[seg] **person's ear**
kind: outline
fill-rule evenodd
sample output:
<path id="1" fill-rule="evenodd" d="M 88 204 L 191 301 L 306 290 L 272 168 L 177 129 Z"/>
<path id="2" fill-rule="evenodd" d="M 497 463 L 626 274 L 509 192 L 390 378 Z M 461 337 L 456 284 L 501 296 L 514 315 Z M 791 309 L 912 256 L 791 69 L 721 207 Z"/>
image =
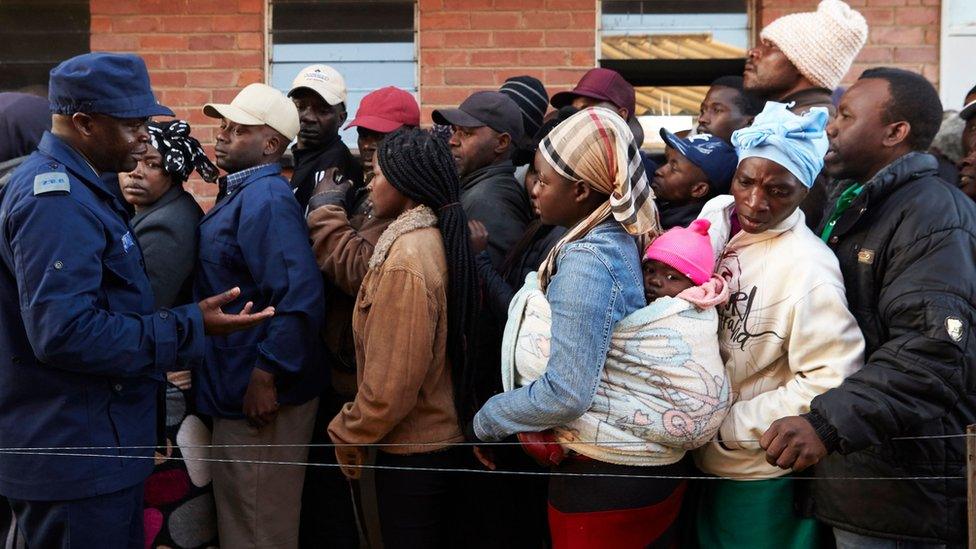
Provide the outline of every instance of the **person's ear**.
<path id="1" fill-rule="evenodd" d="M 512 137 L 507 133 L 500 133 L 498 135 L 496 147 L 494 149 L 495 154 L 500 155 L 506 153 L 509 149 L 512 143 Z"/>
<path id="2" fill-rule="evenodd" d="M 72 114 L 71 119 L 72 123 L 76 131 L 81 135 L 87 137 L 91 137 L 95 132 L 95 119 L 90 115 L 86 113 L 79 113 L 81 112 Z"/>
<path id="3" fill-rule="evenodd" d="M 710 186 L 707 182 L 703 181 L 695 182 L 691 187 L 690 194 L 692 198 L 697 199 L 702 199 L 708 196 L 710 190 Z"/>
<path id="4" fill-rule="evenodd" d="M 910 122 L 904 121 L 899 121 L 885 127 L 883 137 L 882 144 L 887 147 L 896 147 L 907 140 L 911 130 Z"/>
<path id="5" fill-rule="evenodd" d="M 338 130 L 341 131 L 342 127 L 345 123 L 348 117 L 348 112 L 346 108 L 344 103 L 340 103 L 337 107 L 338 111 Z"/>
<path id="6" fill-rule="evenodd" d="M 585 203 L 589 199 L 592 192 L 591 187 L 582 181 L 577 181 L 572 183 L 573 187 L 573 199 L 575 203 L 581 204 Z"/>
<path id="7" fill-rule="evenodd" d="M 265 140 L 263 152 L 264 156 L 272 156 L 278 153 L 281 147 L 282 138 L 274 132 L 269 132 L 270 134 Z"/>

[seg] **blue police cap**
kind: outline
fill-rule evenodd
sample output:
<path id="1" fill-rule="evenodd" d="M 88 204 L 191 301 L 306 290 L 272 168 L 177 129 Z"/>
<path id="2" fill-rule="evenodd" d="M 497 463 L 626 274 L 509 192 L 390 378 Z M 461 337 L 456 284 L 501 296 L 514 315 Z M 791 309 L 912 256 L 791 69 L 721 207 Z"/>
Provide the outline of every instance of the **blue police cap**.
<path id="1" fill-rule="evenodd" d="M 81 55 L 68 59 L 51 70 L 49 85 L 49 102 L 52 113 L 69 115 L 78 112 L 103 114 L 118 118 L 142 118 L 161 115 L 175 116 L 170 109 L 159 104 L 152 91 L 146 66 L 141 58 L 132 54 L 104 53 L 97 52 Z"/>
<path id="2" fill-rule="evenodd" d="M 709 134 L 698 134 L 686 139 L 682 139 L 662 127 L 660 134 L 665 143 L 687 158 L 692 163 L 700 168 L 709 179 L 709 183 L 716 194 L 727 194 L 738 164 L 738 159 L 736 151 L 730 144 L 719 138 Z"/>

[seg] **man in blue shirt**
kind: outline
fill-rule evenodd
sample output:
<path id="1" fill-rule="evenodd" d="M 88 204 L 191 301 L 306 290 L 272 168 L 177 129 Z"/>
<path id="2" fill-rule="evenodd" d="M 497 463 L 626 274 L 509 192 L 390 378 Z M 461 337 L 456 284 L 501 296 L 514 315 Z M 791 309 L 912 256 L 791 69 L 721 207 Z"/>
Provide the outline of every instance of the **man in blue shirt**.
<path id="1" fill-rule="evenodd" d="M 153 467 L 153 448 L 156 442 L 156 392 L 166 371 L 185 369 L 204 357 L 204 336 L 252 326 L 274 314 L 270 308 L 256 315 L 224 315 L 219 307 L 238 297 L 237 288 L 195 304 L 153 311 L 154 300 L 140 248 L 131 232 L 126 211 L 116 194 L 117 172 L 131 171 L 147 149 L 149 116 L 173 114 L 155 101 L 144 62 L 138 56 L 97 53 L 70 58 L 51 71 L 50 94 L 53 128 L 44 134 L 38 148 L 15 172 L 0 193 L 0 449 L 0 494 L 8 498 L 29 547 L 142 547 L 143 483 Z M 236 285 L 229 282 L 207 296 Z M 29 450 L 44 447 L 64 450 Z"/>
<path id="2" fill-rule="evenodd" d="M 207 339 L 205 366 L 194 374 L 197 409 L 214 417 L 213 444 L 239 446 L 213 448 L 214 459 L 300 463 L 306 460 L 320 393 L 329 374 L 321 362 L 319 333 L 324 317 L 323 281 L 311 250 L 302 211 L 277 163 L 300 127 L 297 109 L 281 92 L 261 83 L 245 87 L 230 104 L 208 104 L 203 113 L 221 120 L 215 147 L 218 167 L 227 172 L 215 207 L 203 217 L 199 226 L 199 260 L 194 279 L 194 295 L 206 295 L 233 280 L 241 280 L 241 296 L 231 307 L 250 302 L 260 307 L 273 306 L 276 314 L 272 321 L 251 330 Z M 304 467 L 237 463 L 213 463 L 213 482 L 221 544 L 228 547 L 297 547 Z M 243 447 L 239 445 L 271 445 L 275 447 Z"/>

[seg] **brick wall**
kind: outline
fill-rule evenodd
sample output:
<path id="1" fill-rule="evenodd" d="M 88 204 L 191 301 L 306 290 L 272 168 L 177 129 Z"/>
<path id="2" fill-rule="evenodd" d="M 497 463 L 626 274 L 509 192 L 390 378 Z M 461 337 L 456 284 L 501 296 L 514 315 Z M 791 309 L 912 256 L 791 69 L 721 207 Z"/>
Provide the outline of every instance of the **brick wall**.
<path id="1" fill-rule="evenodd" d="M 875 66 L 896 66 L 922 73 L 937 86 L 939 77 L 939 51 L 941 0 L 845 0 L 855 9 L 863 14 L 869 24 L 869 39 L 844 80 L 848 84 L 854 81 L 865 69 Z M 819 0 L 759 0 L 760 6 L 759 18 L 762 26 L 783 15 L 790 13 L 815 10 Z"/>
<path id="2" fill-rule="evenodd" d="M 265 54 L 265 0 L 91 0 L 91 50 L 96 51 L 113 51 L 136 52 L 144 58 L 148 66 L 153 87 L 161 103 L 172 108 L 178 117 L 189 121 L 197 138 L 206 145 L 211 155 L 215 120 L 203 116 L 202 107 L 207 102 L 229 102 L 240 88 L 253 82 L 264 82 Z M 205 206 L 211 203 L 217 186 L 207 184 L 195 176 L 186 186 Z"/>
<path id="3" fill-rule="evenodd" d="M 432 110 L 439 107 L 455 106 L 475 90 L 495 89 L 508 77 L 521 74 L 530 74 L 541 79 L 551 94 L 571 87 L 586 70 L 596 65 L 596 0 L 419 0 L 419 35 L 420 95 L 423 121 L 428 121 Z"/>

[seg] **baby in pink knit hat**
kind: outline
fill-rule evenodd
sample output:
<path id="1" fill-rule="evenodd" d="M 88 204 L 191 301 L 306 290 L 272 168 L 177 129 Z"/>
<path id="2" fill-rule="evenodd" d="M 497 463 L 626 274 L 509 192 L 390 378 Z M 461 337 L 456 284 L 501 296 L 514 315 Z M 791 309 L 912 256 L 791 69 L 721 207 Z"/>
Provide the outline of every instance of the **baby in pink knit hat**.
<path id="1" fill-rule="evenodd" d="M 652 242 L 645 251 L 642 267 L 645 293 L 648 304 L 661 297 L 678 297 L 691 302 L 701 309 L 720 304 L 728 298 L 728 292 L 723 279 L 713 274 L 715 258 L 708 234 L 710 222 L 704 219 L 698 219 L 691 222 L 687 228 L 677 227 L 668 230 Z"/>

